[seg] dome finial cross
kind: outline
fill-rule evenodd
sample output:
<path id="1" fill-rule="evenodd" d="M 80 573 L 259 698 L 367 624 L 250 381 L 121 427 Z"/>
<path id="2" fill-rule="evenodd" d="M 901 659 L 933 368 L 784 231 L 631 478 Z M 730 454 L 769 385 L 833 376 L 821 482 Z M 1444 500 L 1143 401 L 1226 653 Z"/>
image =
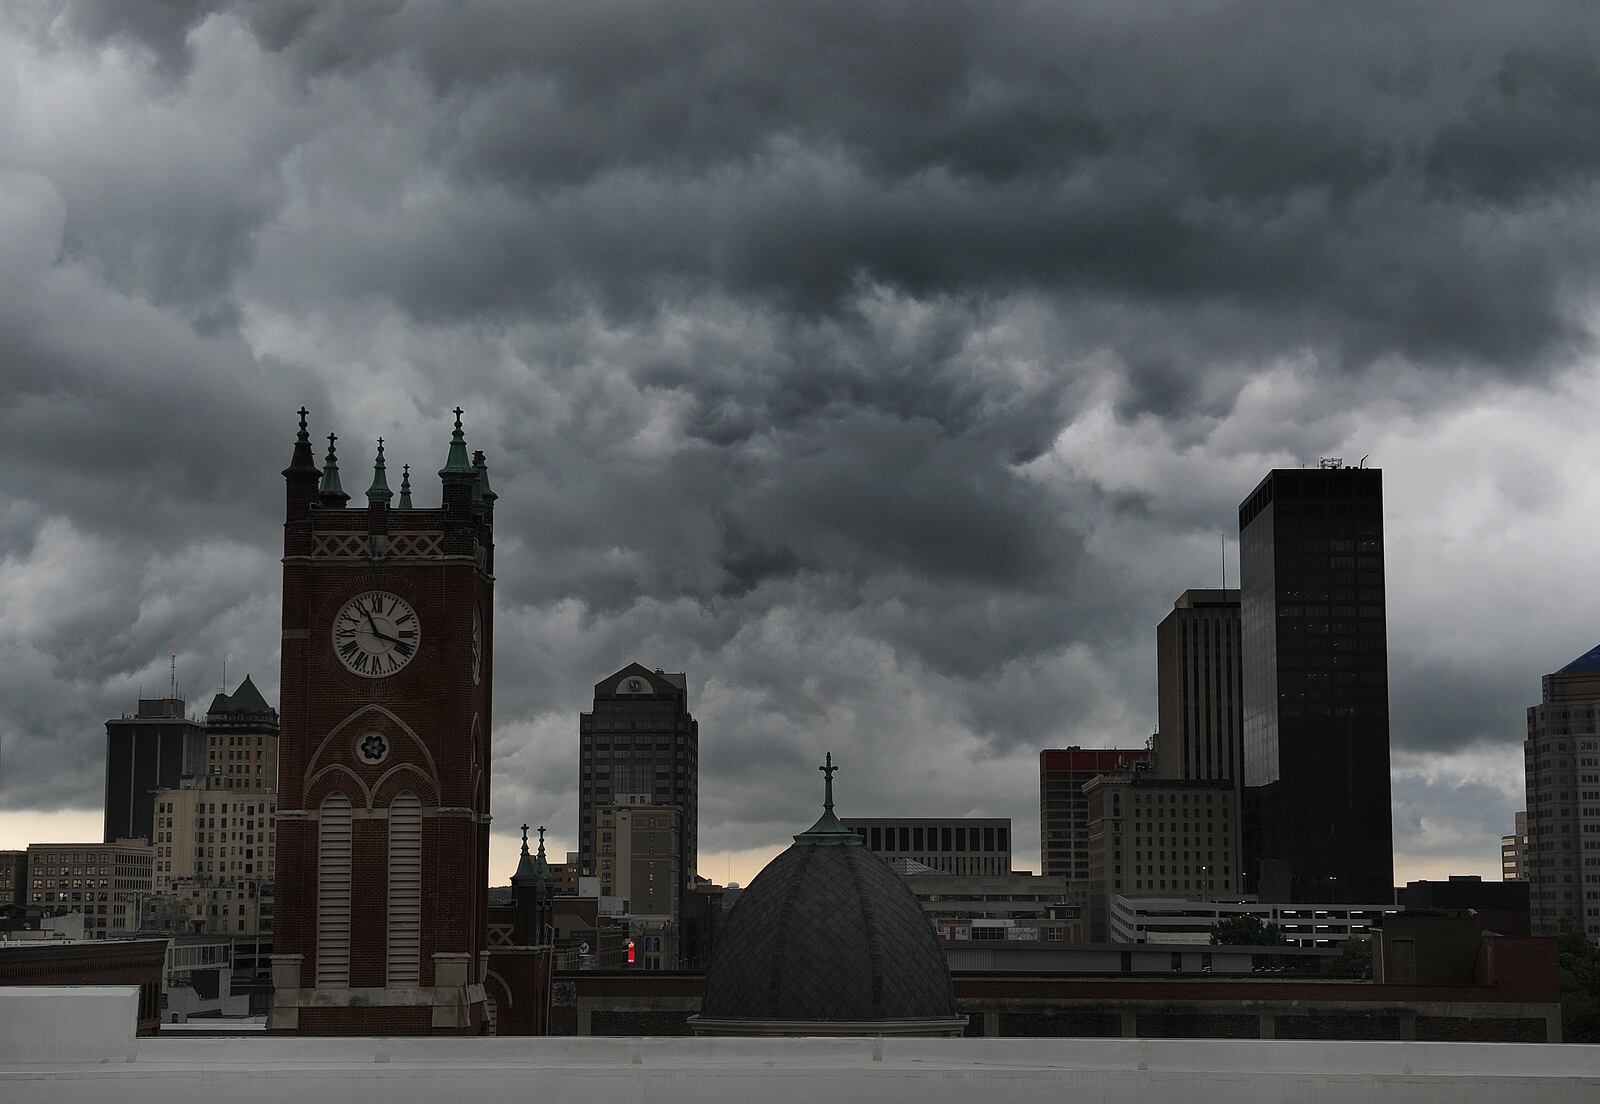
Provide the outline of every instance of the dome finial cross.
<path id="1" fill-rule="evenodd" d="M 825 809 L 830 811 L 834 808 L 833 793 L 832 789 L 833 775 L 839 768 L 832 763 L 831 752 L 825 756 L 825 764 L 817 769 L 825 774 Z"/>

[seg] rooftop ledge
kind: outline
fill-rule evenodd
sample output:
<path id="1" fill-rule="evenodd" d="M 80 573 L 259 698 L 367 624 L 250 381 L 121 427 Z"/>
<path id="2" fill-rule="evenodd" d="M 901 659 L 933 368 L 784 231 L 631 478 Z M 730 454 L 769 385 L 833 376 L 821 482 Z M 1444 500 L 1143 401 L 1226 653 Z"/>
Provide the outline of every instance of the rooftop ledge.
<path id="1" fill-rule="evenodd" d="M 473 1099 L 628 1100 L 701 1104 L 843 1104 L 847 1103 L 970 1104 L 975 1093 L 1022 1104 L 1083 1100 L 1148 1104 L 1181 1095 L 1186 1104 L 1306 1099 L 1416 1104 L 1536 1104 L 1600 1099 L 1600 1047 L 1582 1045 L 1111 1039 L 897 1038 L 169 1038 L 133 1038 L 138 991 L 131 987 L 0 988 L 0 1099 L 9 1104 L 76 1102 L 280 1104 L 298 1099 L 401 1104 Z"/>

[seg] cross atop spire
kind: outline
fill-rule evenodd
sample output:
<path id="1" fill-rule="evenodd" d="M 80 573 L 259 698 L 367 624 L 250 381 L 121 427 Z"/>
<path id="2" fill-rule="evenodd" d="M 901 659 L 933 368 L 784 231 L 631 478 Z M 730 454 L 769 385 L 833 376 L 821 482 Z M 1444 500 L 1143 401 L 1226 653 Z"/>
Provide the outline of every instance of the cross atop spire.
<path id="1" fill-rule="evenodd" d="M 839 769 L 829 751 L 825 757 L 825 763 L 818 768 L 825 776 L 825 797 L 823 814 L 812 827 L 794 837 L 797 844 L 812 846 L 861 846 L 863 841 L 859 834 L 842 823 L 834 813 L 833 776 Z"/>
<path id="2" fill-rule="evenodd" d="M 290 465 L 281 473 L 286 477 L 302 482 L 313 482 L 317 476 L 318 471 L 309 437 L 307 418 L 309 411 L 302 405 L 297 412 L 298 416 L 298 431 Z"/>
<path id="3" fill-rule="evenodd" d="M 522 836 L 522 851 L 527 854 L 528 846 L 528 836 L 529 826 L 526 822 L 521 826 Z M 542 828 L 541 831 L 541 837 L 542 835 Z"/>
<path id="4" fill-rule="evenodd" d="M 393 496 L 387 484 L 383 437 L 378 437 L 372 484 L 366 492 L 369 506 L 380 505 L 387 506 Z"/>
<path id="5" fill-rule="evenodd" d="M 454 426 L 446 464 L 439 474 L 443 478 L 456 475 L 477 476 L 469 458 L 462 427 L 461 416 L 465 411 L 458 405 L 453 411 L 455 418 Z"/>
<path id="6" fill-rule="evenodd" d="M 331 431 L 327 436 L 329 445 L 325 460 L 319 492 L 322 505 L 326 507 L 343 507 L 350 497 L 341 487 L 336 452 L 337 435 Z"/>

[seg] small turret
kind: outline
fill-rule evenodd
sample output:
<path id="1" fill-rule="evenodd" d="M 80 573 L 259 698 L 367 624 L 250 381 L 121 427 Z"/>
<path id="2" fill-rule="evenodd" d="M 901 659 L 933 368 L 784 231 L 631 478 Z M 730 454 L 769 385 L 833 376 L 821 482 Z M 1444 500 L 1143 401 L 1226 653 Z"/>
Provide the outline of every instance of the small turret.
<path id="1" fill-rule="evenodd" d="M 462 409 L 458 405 L 453 412 L 456 416 L 446 464 L 438 473 L 443 485 L 443 506 L 449 516 L 461 524 L 470 523 L 474 508 L 474 493 L 478 477 L 470 461 L 461 422 Z"/>
<path id="2" fill-rule="evenodd" d="M 388 506 L 393 496 L 387 484 L 384 454 L 383 437 L 378 437 L 373 479 L 366 493 L 369 506 Z"/>
<path id="3" fill-rule="evenodd" d="M 528 824 L 522 826 L 523 837 L 521 855 L 517 871 L 510 879 L 516 911 L 514 922 L 513 939 L 516 944 L 524 946 L 540 944 L 545 941 L 548 927 L 551 922 L 554 875 L 547 861 L 544 840 L 545 829 L 542 825 L 537 829 L 539 836 L 537 857 L 530 855 L 528 844 Z"/>
<path id="4" fill-rule="evenodd" d="M 396 509 L 405 510 L 413 509 L 409 476 L 409 464 L 404 464 L 402 471 L 402 482 Z"/>
<path id="5" fill-rule="evenodd" d="M 316 464 L 308 433 L 307 420 L 308 410 L 302 406 L 299 410 L 299 427 L 290 465 L 281 472 L 286 481 L 286 516 L 291 519 L 304 517 L 309 506 L 316 501 L 320 472 Z"/>
<path id="6" fill-rule="evenodd" d="M 473 452 L 473 466 L 477 477 L 474 489 L 474 504 L 485 506 L 491 510 L 498 496 L 490 487 L 485 454 L 481 449 Z"/>
<path id="7" fill-rule="evenodd" d="M 319 491 L 319 500 L 325 508 L 343 508 L 351 497 L 343 491 L 340 483 L 335 444 L 337 436 L 331 432 L 328 436 L 329 447 L 324 464 Z"/>

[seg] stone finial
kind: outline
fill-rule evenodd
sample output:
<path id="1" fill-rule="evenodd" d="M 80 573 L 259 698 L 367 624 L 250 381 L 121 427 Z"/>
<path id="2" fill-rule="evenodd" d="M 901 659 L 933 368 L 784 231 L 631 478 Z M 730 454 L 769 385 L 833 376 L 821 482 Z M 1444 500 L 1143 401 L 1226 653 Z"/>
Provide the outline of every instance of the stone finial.
<path id="1" fill-rule="evenodd" d="M 393 497 L 391 489 L 387 486 L 383 437 L 378 437 L 373 479 L 366 493 L 369 506 L 380 505 L 387 506 Z"/>
<path id="2" fill-rule="evenodd" d="M 341 489 L 336 452 L 336 434 L 330 432 L 328 436 L 329 446 L 325 460 L 319 492 L 323 505 L 340 507 L 344 506 L 350 496 Z"/>
<path id="3" fill-rule="evenodd" d="M 441 478 L 456 476 L 475 476 L 475 471 L 469 459 L 460 416 L 465 412 L 458 405 L 453 412 L 456 416 L 446 464 L 439 472 Z"/>

